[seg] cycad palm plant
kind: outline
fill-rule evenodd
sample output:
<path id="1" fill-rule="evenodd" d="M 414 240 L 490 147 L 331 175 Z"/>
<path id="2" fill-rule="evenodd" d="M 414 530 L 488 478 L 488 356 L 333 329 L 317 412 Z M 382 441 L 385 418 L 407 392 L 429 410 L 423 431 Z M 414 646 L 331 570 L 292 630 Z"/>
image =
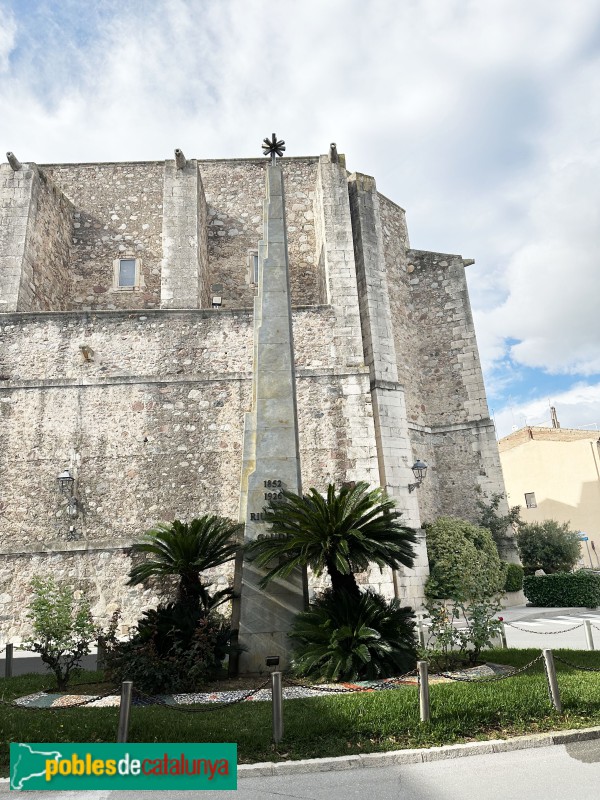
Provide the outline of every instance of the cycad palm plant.
<path id="1" fill-rule="evenodd" d="M 398 599 L 388 601 L 368 589 L 357 600 L 346 593 L 336 595 L 329 589 L 311 605 L 311 609 L 296 616 L 290 635 L 295 644 L 295 656 L 292 665 L 295 673 L 301 676 L 343 680 L 364 679 L 369 680 L 401 674 L 414 666 L 414 625 L 412 609 L 401 606 Z"/>
<path id="2" fill-rule="evenodd" d="M 379 488 L 371 490 L 365 481 L 337 489 L 330 483 L 325 497 L 312 487 L 307 495 L 302 496 L 283 490 L 281 499 L 272 501 L 265 511 L 265 522 L 271 526 L 271 536 L 252 542 L 248 547 L 249 556 L 260 566 L 269 568 L 262 582 L 263 586 L 275 578 L 285 578 L 297 567 L 309 566 L 318 577 L 325 571 L 330 575 L 333 594 L 344 592 L 358 599 L 360 592 L 354 573 L 366 570 L 371 563 L 396 569 L 401 566 L 411 567 L 414 559 L 415 531 L 403 525 L 392 501 Z"/>
<path id="3" fill-rule="evenodd" d="M 211 594 L 200 576 L 202 572 L 221 565 L 233 559 L 240 545 L 239 536 L 241 526 L 228 519 L 212 515 L 206 515 L 186 523 L 176 519 L 173 523 L 161 523 L 146 532 L 144 540 L 133 545 L 133 552 L 147 554 L 151 557 L 133 567 L 129 574 L 129 585 L 140 584 L 148 579 L 175 576 L 179 578 L 177 602 L 192 609 L 200 609 L 205 615 L 213 608 L 231 598 L 232 590 L 228 588 Z"/>

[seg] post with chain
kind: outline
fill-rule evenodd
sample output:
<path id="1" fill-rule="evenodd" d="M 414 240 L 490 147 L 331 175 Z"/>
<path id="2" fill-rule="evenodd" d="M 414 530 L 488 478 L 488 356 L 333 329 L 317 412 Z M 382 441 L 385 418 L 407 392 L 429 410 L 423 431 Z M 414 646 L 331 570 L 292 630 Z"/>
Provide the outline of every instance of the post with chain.
<path id="1" fill-rule="evenodd" d="M 12 677 L 13 671 L 13 649 L 14 647 L 12 643 L 6 644 L 5 657 L 5 678 L 9 678 Z"/>
<path id="2" fill-rule="evenodd" d="M 503 649 L 507 649 L 506 629 L 503 620 L 500 624 L 500 634 L 502 647 Z"/>
<path id="3" fill-rule="evenodd" d="M 417 664 L 419 686 L 420 721 L 423 723 L 430 721 L 430 702 L 428 676 L 428 661 L 418 661 Z"/>
<path id="4" fill-rule="evenodd" d="M 126 743 L 128 740 L 128 733 L 133 684 L 131 680 L 122 682 L 118 729 L 117 739 L 117 743 Z"/>
<path id="5" fill-rule="evenodd" d="M 283 739 L 283 704 L 282 681 L 282 673 L 278 671 L 271 672 L 272 715 L 273 742 L 277 744 Z"/>
<path id="6" fill-rule="evenodd" d="M 586 636 L 587 649 L 591 651 L 595 650 L 590 620 L 585 620 L 584 623 L 585 634 Z"/>
<path id="7" fill-rule="evenodd" d="M 556 673 L 552 650 L 550 649 L 544 649 L 543 653 L 548 684 L 550 699 L 554 707 L 558 712 L 562 712 L 562 707 Z"/>
<path id="8" fill-rule="evenodd" d="M 426 645 L 425 634 L 425 628 L 423 620 L 419 619 L 417 623 L 418 631 L 418 637 L 421 648 L 425 649 Z"/>

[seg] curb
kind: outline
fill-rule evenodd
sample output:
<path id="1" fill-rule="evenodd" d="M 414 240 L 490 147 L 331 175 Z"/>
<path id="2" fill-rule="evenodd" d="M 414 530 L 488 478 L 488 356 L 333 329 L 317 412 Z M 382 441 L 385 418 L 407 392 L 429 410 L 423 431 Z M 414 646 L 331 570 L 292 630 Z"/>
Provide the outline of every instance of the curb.
<path id="1" fill-rule="evenodd" d="M 600 725 L 589 728 L 544 733 L 505 739 L 490 740 L 428 748 L 419 748 L 339 757 L 308 759 L 278 762 L 267 762 L 238 765 L 238 778 L 270 777 L 364 768 L 373 768 L 405 764 L 422 763 L 473 756 L 483 754 L 507 752 L 567 744 L 574 742 L 600 740 Z M 0 786 L 9 783 L 9 778 L 0 778 Z"/>
<path id="2" fill-rule="evenodd" d="M 382 767 L 396 765 L 428 762 L 472 756 L 482 754 L 496 753 L 546 747 L 574 742 L 600 739 L 600 725 L 591 728 L 544 733 L 507 739 L 491 740 L 429 748 L 412 749 L 329 758 L 321 758 L 279 762 L 268 762 L 238 765 L 238 778 L 262 777 L 363 768 Z"/>

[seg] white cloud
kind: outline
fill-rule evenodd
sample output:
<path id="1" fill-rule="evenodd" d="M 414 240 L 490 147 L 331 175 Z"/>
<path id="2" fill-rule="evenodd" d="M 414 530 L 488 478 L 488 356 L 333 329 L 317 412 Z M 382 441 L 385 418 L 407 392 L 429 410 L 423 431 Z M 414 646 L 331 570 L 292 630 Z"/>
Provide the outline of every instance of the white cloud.
<path id="1" fill-rule="evenodd" d="M 17 26 L 13 15 L 8 10 L 0 8 L 0 74 L 8 72 L 9 68 L 9 61 L 10 55 L 13 49 L 17 32 Z"/>
<path id="2" fill-rule="evenodd" d="M 498 438 L 508 435 L 514 429 L 529 425 L 551 426 L 550 404 L 555 406 L 561 427 L 566 428 L 579 428 L 600 429 L 600 383 L 590 384 L 580 383 L 561 393 L 551 398 L 546 396 L 533 399 L 526 402 L 510 405 L 498 411 L 494 415 Z"/>
<path id="3" fill-rule="evenodd" d="M 261 139 L 273 130 L 286 139 L 289 155 L 323 153 L 333 140 L 347 156 L 349 168 L 375 175 L 380 190 L 407 209 L 411 241 L 414 247 L 460 253 L 477 261 L 467 272 L 482 356 L 498 394 L 520 364 L 552 372 L 592 376 L 600 371 L 600 316 L 597 312 L 600 188 L 600 10 L 596 1 L 527 0 L 447 1 L 339 0 L 271 3 L 263 0 L 134 0 L 124 3 L 114 0 L 12 3 L 12 14 L 0 0 L 0 71 L 0 113 L 5 150 L 38 162 L 163 159 L 180 146 L 189 157 L 259 156 Z"/>

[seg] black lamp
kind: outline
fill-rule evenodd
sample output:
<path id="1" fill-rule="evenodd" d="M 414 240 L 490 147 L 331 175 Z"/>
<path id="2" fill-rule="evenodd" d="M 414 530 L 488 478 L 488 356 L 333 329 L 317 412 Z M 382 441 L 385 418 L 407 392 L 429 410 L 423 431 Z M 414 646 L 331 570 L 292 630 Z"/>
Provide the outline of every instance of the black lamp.
<path id="1" fill-rule="evenodd" d="M 425 479 L 428 467 L 427 463 L 419 459 L 417 459 L 413 465 L 412 469 L 416 482 L 408 485 L 409 492 L 413 492 L 415 489 L 419 488 L 424 479 Z"/>

